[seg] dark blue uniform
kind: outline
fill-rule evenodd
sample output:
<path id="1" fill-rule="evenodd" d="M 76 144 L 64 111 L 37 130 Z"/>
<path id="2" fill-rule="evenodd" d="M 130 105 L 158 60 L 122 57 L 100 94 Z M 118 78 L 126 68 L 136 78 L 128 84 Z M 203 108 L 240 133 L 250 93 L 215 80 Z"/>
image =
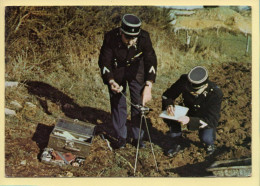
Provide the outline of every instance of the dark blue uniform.
<path id="1" fill-rule="evenodd" d="M 144 87 L 145 81 L 150 81 L 155 82 L 157 66 L 157 61 L 156 57 L 149 35 L 145 30 L 141 30 L 137 40 L 137 44 L 128 48 L 122 41 L 120 33 L 120 28 L 115 28 L 117 29 L 112 30 L 106 34 L 104 40 L 101 50 L 99 58 L 99 66 L 101 70 L 102 78 L 105 84 L 108 84 L 109 80 L 114 79 L 118 84 L 123 86 L 123 93 L 126 94 L 126 90 L 127 82 L 130 90 L 131 103 L 135 104 L 142 104 L 141 95 Z M 127 137 L 126 123 L 127 117 L 127 110 L 126 100 L 124 96 L 119 93 L 115 94 L 109 88 L 110 98 L 112 117 L 112 121 L 114 128 L 117 133 L 118 137 L 125 138 Z M 135 107 L 131 106 L 131 120 L 133 125 L 132 129 L 134 138 L 137 139 L 139 130 L 140 118 L 139 111 Z"/>
<path id="2" fill-rule="evenodd" d="M 208 80 L 208 86 L 200 95 L 196 96 L 192 95 L 188 89 L 190 82 L 189 82 L 186 74 L 184 74 L 168 89 L 164 92 L 162 98 L 162 102 L 163 110 L 166 110 L 169 105 L 173 105 L 176 98 L 182 95 L 184 107 L 185 106 L 189 108 L 188 115 L 190 117 L 190 121 L 187 125 L 189 130 L 199 130 L 200 137 L 203 142 L 208 145 L 212 145 L 214 143 L 216 132 L 216 127 L 218 126 L 218 122 L 220 117 L 220 113 L 221 105 L 223 94 L 220 88 L 214 83 Z M 181 128 L 180 123 L 176 122 L 172 120 L 165 120 L 170 127 L 171 136 L 176 137 L 181 135 Z"/>

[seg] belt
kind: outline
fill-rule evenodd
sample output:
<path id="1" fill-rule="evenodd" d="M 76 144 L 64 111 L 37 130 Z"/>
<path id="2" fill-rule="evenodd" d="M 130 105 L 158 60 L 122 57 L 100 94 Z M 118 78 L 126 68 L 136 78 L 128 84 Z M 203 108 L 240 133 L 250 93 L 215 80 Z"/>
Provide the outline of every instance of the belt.
<path id="1" fill-rule="evenodd" d="M 139 53 L 129 60 L 128 60 L 124 62 L 118 63 L 116 57 L 114 60 L 114 68 L 126 67 L 130 67 L 132 63 L 133 61 L 134 63 L 134 59 L 135 59 L 141 55 L 143 53 L 141 52 Z"/>

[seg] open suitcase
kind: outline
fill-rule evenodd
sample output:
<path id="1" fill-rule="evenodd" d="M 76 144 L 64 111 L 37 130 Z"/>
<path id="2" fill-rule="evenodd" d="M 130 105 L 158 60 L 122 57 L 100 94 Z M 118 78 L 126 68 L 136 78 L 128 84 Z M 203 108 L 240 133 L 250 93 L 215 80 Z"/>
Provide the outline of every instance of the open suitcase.
<path id="1" fill-rule="evenodd" d="M 61 118 L 63 119 L 59 119 L 50 136 L 48 144 L 48 148 L 52 148 L 57 151 L 64 152 L 70 152 L 78 156 L 84 157 L 88 155 L 90 150 L 91 145 L 94 137 L 95 129 L 95 125 L 93 124 L 71 119 L 65 119 Z"/>

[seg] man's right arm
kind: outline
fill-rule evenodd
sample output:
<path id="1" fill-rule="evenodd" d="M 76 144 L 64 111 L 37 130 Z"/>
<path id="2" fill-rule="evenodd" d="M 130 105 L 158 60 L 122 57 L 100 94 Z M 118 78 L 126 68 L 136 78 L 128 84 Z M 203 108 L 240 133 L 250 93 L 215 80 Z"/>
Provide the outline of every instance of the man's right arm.
<path id="1" fill-rule="evenodd" d="M 173 84 L 172 84 L 170 88 L 169 88 L 163 93 L 162 98 L 162 110 L 167 110 L 167 109 L 170 105 L 174 106 L 174 102 L 177 97 L 182 93 L 182 87 L 184 86 L 185 82 L 185 75 L 183 75 Z"/>

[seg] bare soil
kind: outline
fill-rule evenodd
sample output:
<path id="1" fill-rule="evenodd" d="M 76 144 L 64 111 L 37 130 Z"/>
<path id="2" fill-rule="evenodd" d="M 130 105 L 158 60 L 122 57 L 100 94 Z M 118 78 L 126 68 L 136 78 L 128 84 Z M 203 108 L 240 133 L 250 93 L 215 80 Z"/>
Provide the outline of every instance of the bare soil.
<path id="1" fill-rule="evenodd" d="M 10 91 L 6 90 L 6 103 L 14 99 L 21 103 L 25 103 L 30 97 L 34 98 L 36 108 L 26 107 L 17 110 L 17 117 L 6 116 L 5 139 L 5 175 L 8 177 L 132 177 L 134 172 L 134 168 L 136 148 L 128 142 L 126 148 L 111 151 L 108 146 L 106 141 L 99 136 L 102 134 L 110 141 L 113 147 L 113 131 L 110 124 L 110 113 L 96 108 L 78 105 L 71 98 L 55 88 L 49 85 L 39 82 L 27 82 L 25 86 L 14 88 Z M 251 157 L 251 130 L 252 126 L 251 119 L 251 64 L 247 63 L 229 62 L 210 66 L 210 79 L 216 82 L 223 89 L 224 97 L 221 112 L 221 117 L 217 131 L 217 137 L 216 141 L 217 151 L 211 156 L 207 158 L 205 150 L 198 137 L 198 131 L 192 132 L 184 129 L 181 143 L 184 148 L 180 153 L 171 158 L 166 156 L 165 153 L 171 146 L 173 142 L 167 135 L 168 128 L 161 118 L 158 117 L 161 111 L 161 99 L 159 95 L 151 101 L 150 106 L 153 110 L 147 115 L 148 123 L 159 171 L 156 171 L 153 157 L 147 135 L 145 135 L 145 140 L 146 148 L 139 151 L 136 176 L 141 177 L 201 177 L 212 176 L 212 173 L 205 170 L 215 161 L 220 160 L 235 159 Z M 49 165 L 40 161 L 40 155 L 48 143 L 49 136 L 55 124 L 55 116 L 51 117 L 52 110 L 56 110 L 57 114 L 72 118 L 76 118 L 97 125 L 97 131 L 90 149 L 90 154 L 86 157 L 86 161 L 84 167 L 76 168 L 71 166 L 61 167 L 54 165 Z M 43 111 L 44 115 L 39 118 L 39 112 Z"/>

